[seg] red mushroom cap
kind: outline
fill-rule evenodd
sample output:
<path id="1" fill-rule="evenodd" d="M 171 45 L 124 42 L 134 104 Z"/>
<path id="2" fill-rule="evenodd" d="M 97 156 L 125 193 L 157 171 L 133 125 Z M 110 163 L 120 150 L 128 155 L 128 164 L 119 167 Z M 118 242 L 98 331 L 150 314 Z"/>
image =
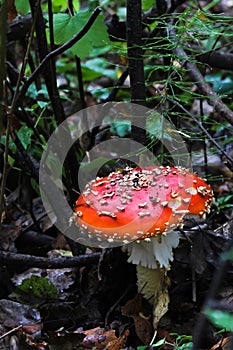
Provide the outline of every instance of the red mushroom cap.
<path id="1" fill-rule="evenodd" d="M 125 170 L 112 173 L 106 177 L 96 179 L 88 183 L 76 203 L 75 210 L 77 218 L 77 223 L 81 228 L 81 233 L 88 234 L 89 239 L 94 236 L 100 242 L 105 240 L 109 242 L 117 242 L 120 244 L 125 244 L 134 240 L 147 238 L 160 235 L 169 231 L 182 224 L 185 215 L 189 213 L 201 216 L 208 212 L 213 198 L 213 193 L 210 186 L 202 179 L 191 173 L 186 169 L 179 167 L 176 168 L 167 166 L 154 166 L 156 167 L 138 168 L 126 168 Z"/>

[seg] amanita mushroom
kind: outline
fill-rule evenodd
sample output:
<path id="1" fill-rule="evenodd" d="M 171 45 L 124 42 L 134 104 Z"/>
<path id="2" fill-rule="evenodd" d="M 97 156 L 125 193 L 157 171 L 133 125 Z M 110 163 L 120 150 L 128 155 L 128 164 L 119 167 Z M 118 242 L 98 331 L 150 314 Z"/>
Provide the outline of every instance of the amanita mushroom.
<path id="1" fill-rule="evenodd" d="M 77 223 L 80 227 L 82 241 L 82 236 L 95 241 L 102 247 L 113 244 L 118 245 L 123 245 L 129 254 L 129 262 L 137 265 L 138 289 L 153 305 L 153 323 L 155 330 L 160 319 L 168 308 L 169 299 L 167 290 L 168 284 L 167 272 L 170 263 L 173 259 L 172 250 L 178 245 L 179 237 L 173 230 L 177 227 L 182 225 L 186 214 L 194 214 L 203 217 L 209 210 L 213 197 L 213 193 L 210 187 L 205 181 L 182 167 L 156 166 L 143 168 L 127 168 L 122 171 L 113 172 L 106 177 L 96 179 L 88 183 L 76 203 L 75 211 L 77 219 Z"/>

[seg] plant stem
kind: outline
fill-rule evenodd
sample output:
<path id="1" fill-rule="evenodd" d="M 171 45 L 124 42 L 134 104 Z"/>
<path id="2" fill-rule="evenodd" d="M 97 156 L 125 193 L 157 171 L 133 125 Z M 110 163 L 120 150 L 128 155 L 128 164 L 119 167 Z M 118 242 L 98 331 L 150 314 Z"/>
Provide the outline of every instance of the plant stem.
<path id="1" fill-rule="evenodd" d="M 3 0 L 2 3 L 0 14 L 1 35 L 0 42 L 0 135 L 2 134 L 3 126 L 3 117 L 4 113 L 3 100 L 3 91 L 5 75 L 6 48 L 6 32 L 7 26 L 8 4 L 8 0 Z M 4 165 L 3 169 L 1 185 L 0 190 L 0 227 L 1 225 L 1 221 L 4 205 L 4 193 L 7 175 L 8 152 L 9 132 L 6 132 L 6 146 L 4 156 Z M 7 131 L 9 128 L 9 120 L 7 123 Z"/>
<path id="2" fill-rule="evenodd" d="M 143 57 L 142 31 L 141 14 L 142 16 L 141 5 L 141 0 L 127 0 L 127 39 L 128 61 L 129 73 L 130 77 L 131 91 L 131 102 L 141 104 L 145 104 L 145 97 L 146 99 L 145 90 L 144 72 Z"/>
<path id="3" fill-rule="evenodd" d="M 0 23 L 1 27 L 0 38 L 1 38 L 0 43 L 0 130 L 4 129 L 3 128 L 3 88 L 4 84 L 3 84 L 5 77 L 5 71 L 6 51 L 6 34 L 7 24 L 8 4 L 8 0 L 3 0 L 2 3 L 0 14 Z"/>
<path id="4" fill-rule="evenodd" d="M 176 32 L 173 28 L 168 30 L 171 39 L 177 44 L 175 48 L 175 52 L 178 57 L 180 57 L 180 62 L 182 59 L 184 67 L 187 69 L 190 76 L 193 81 L 197 86 L 199 90 L 207 99 L 209 104 L 214 107 L 214 109 L 218 112 L 220 116 L 222 116 L 233 126 L 233 112 L 225 105 L 221 99 L 213 90 L 209 84 L 205 81 L 204 77 L 198 69 L 196 64 L 190 61 L 188 56 L 183 48 L 176 42 L 177 38 Z"/>
<path id="5" fill-rule="evenodd" d="M 27 91 L 29 87 L 33 82 L 38 75 L 44 68 L 49 60 L 61 54 L 70 48 L 84 36 L 89 30 L 90 29 L 100 13 L 101 13 L 101 10 L 98 6 L 93 12 L 89 19 L 82 29 L 73 37 L 63 45 L 47 54 L 43 59 L 40 64 L 35 70 L 25 83 L 22 88 L 19 96 L 19 100 L 23 99 L 23 98 Z"/>
<path id="6" fill-rule="evenodd" d="M 127 0 L 127 39 L 128 61 L 128 68 L 130 80 L 131 92 L 131 102 L 143 105 L 145 105 L 146 96 L 145 89 L 144 69 L 143 56 L 142 31 L 142 24 L 141 19 L 142 15 L 141 4 L 141 0 Z M 132 125 L 131 129 L 132 139 L 142 144 L 145 144 L 146 138 L 146 123 L 145 116 L 132 116 Z M 136 119 L 134 122 L 134 118 Z"/>
<path id="7" fill-rule="evenodd" d="M 231 261 L 227 259 L 224 259 L 222 254 L 219 262 L 218 267 L 215 272 L 208 292 L 204 304 L 197 320 L 197 322 L 193 332 L 193 346 L 192 350 L 199 350 L 206 335 L 205 331 L 207 327 L 208 320 L 204 313 L 206 307 L 212 307 L 212 303 L 214 303 L 216 308 L 215 300 L 217 302 L 217 294 L 222 285 L 228 268 L 231 263 Z M 225 253 L 229 253 L 233 247 L 233 240 L 231 239 L 226 248 Z"/>
<path id="8" fill-rule="evenodd" d="M 8 160 L 9 142 L 11 130 L 11 121 L 13 117 L 20 85 L 24 75 L 25 69 L 28 59 L 34 31 L 35 27 L 35 18 L 32 23 L 29 39 L 25 55 L 21 69 L 19 73 L 15 90 L 13 97 L 11 108 L 7 117 L 6 142 L 5 140 L 4 164 L 0 194 L 0 222 L 1 220 L 2 214 L 4 207 L 4 194 L 7 176 L 8 169 L 9 163 L 8 165 Z M 6 46 L 6 40 L 5 42 L 5 48 Z M 7 11 L 6 14 L 7 16 Z"/>

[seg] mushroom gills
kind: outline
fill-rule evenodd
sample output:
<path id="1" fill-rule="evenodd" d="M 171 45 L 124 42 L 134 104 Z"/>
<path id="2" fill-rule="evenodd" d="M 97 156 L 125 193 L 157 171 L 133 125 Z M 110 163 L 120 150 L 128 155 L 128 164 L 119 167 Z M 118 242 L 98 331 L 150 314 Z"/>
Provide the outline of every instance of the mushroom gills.
<path id="1" fill-rule="evenodd" d="M 173 260 L 173 252 L 172 254 L 173 248 L 177 247 L 179 243 L 179 234 L 173 231 L 168 233 L 165 235 L 157 236 L 153 237 L 148 240 L 143 240 L 135 241 L 129 245 L 125 245 L 123 249 L 128 251 L 129 255 L 128 262 L 135 264 L 139 264 L 145 268 L 154 269 L 162 267 L 169 268 L 169 262 Z"/>

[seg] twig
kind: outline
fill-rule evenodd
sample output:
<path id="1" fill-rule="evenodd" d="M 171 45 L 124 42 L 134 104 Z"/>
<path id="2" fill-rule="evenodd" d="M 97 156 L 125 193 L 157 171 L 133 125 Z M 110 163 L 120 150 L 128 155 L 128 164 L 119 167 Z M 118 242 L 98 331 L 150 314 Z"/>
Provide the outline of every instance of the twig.
<path id="1" fill-rule="evenodd" d="M 177 43 L 175 50 L 177 55 L 180 57 L 180 60 L 183 60 L 183 64 L 188 70 L 190 76 L 200 90 L 206 97 L 210 105 L 212 105 L 217 112 L 220 113 L 220 116 L 224 116 L 227 121 L 233 126 L 233 113 L 222 101 L 218 96 L 212 89 L 209 84 L 205 81 L 204 77 L 198 69 L 195 63 L 191 62 L 189 58 L 184 49 L 180 47 Z M 171 39 L 175 42 L 177 41 L 177 37 L 174 29 L 168 29 L 169 35 Z"/>
<path id="2" fill-rule="evenodd" d="M 115 97 L 116 99 L 117 91 L 118 93 L 120 87 L 122 86 L 126 79 L 129 73 L 128 68 L 126 68 L 123 72 L 118 80 L 115 84 L 113 89 L 111 91 L 108 97 L 105 101 L 105 102 L 109 102 L 114 101 Z"/>
<path id="3" fill-rule="evenodd" d="M 8 151 L 10 132 L 11 127 L 11 123 L 16 105 L 17 97 L 22 79 L 24 75 L 25 70 L 28 58 L 33 36 L 35 26 L 36 18 L 34 18 L 31 29 L 30 33 L 29 40 L 26 51 L 22 66 L 18 76 L 15 92 L 13 96 L 12 105 L 9 113 L 7 119 L 7 127 L 6 134 L 5 149 L 4 162 L 4 166 L 2 180 L 1 186 L 0 203 L 0 222 L 1 224 L 1 219 L 3 208 L 4 195 L 6 179 L 8 164 Z"/>
<path id="4" fill-rule="evenodd" d="M 231 164 L 233 164 L 233 160 L 222 148 L 218 143 L 210 134 L 203 126 L 194 115 L 193 115 L 184 107 L 178 101 L 168 97 L 166 98 L 174 104 L 179 106 L 185 113 L 191 117 L 198 127 L 207 137 L 226 158 Z"/>
<path id="5" fill-rule="evenodd" d="M 85 94 L 84 92 L 83 79 L 82 75 L 81 62 L 80 58 L 76 55 L 75 56 L 75 60 L 77 73 L 79 92 L 81 108 L 84 109 L 86 108 Z M 74 16 L 73 0 L 69 0 L 68 3 L 68 9 L 71 16 Z M 87 124 L 87 119 L 86 122 Z M 89 131 L 89 128 L 88 129 Z"/>
<path id="6" fill-rule="evenodd" d="M 50 40 L 51 50 L 54 50 L 55 46 L 54 33 L 53 14 L 52 4 L 52 0 L 48 0 L 48 6 L 49 22 L 49 32 Z"/>
<path id="7" fill-rule="evenodd" d="M 81 61 L 79 57 L 77 56 L 75 56 L 75 60 L 77 73 L 78 83 L 79 88 L 79 92 L 81 108 L 84 109 L 86 108 L 85 94 L 84 92 L 83 79 L 81 65 Z M 87 120 L 86 121 L 87 123 Z"/>
<path id="8" fill-rule="evenodd" d="M 21 326 L 23 325 L 20 325 L 16 327 L 3 334 L 0 336 L 0 340 L 1 340 L 7 336 L 13 333 L 23 327 Z"/>
<path id="9" fill-rule="evenodd" d="M 130 290 L 131 288 L 131 286 L 128 286 L 128 287 L 119 298 L 110 308 L 107 312 L 105 318 L 105 322 L 104 322 L 106 329 L 109 325 L 109 319 L 111 315 L 120 303 L 125 297 Z"/>
<path id="10" fill-rule="evenodd" d="M 99 252 L 72 257 L 50 258 L 41 257 L 22 254 L 11 253 L 11 252 L 0 251 L 0 264 L 7 265 L 13 265 L 23 267 L 21 266 L 32 267 L 51 269 L 61 268 L 76 267 L 81 267 L 97 263 L 100 257 L 100 253 Z"/>
<path id="11" fill-rule="evenodd" d="M 55 119 L 59 124 L 65 119 L 63 107 L 62 107 L 56 80 L 56 70 L 54 60 L 51 60 L 44 65 L 43 74 L 46 86 L 49 96 L 53 110 Z M 32 14 L 34 19 L 36 16 L 35 28 L 38 50 L 38 54 L 41 61 L 47 56 L 49 52 L 45 28 L 45 24 L 41 7 L 39 4 L 35 9 L 35 0 L 29 0 L 30 5 Z M 51 28 L 50 32 L 54 29 Z"/>
<path id="12" fill-rule="evenodd" d="M 0 134 L 3 127 L 4 105 L 3 107 L 4 85 L 5 74 L 6 68 L 5 70 L 6 52 L 6 27 L 8 11 L 8 0 L 2 2 L 0 14 L 1 35 L 0 46 Z M 4 165 L 2 175 L 0 191 L 0 227 L 1 223 L 2 214 L 4 206 L 4 196 L 7 174 L 8 154 L 9 134 L 9 130 L 10 126 L 8 121 L 7 125 L 6 140 L 6 147 L 4 157 Z"/>
<path id="13" fill-rule="evenodd" d="M 212 279 L 212 283 L 211 284 L 205 301 L 203 306 L 202 307 L 202 311 L 199 315 L 193 334 L 193 346 L 192 350 L 199 350 L 201 347 L 201 345 L 205 336 L 206 325 L 208 321 L 206 317 L 203 312 L 204 311 L 206 307 L 212 307 L 212 303 L 214 304 L 215 301 L 217 296 L 217 293 L 221 287 L 222 286 L 224 277 L 227 271 L 227 269 L 230 263 L 230 261 L 226 259 L 224 259 L 220 257 L 220 260 L 218 268 L 215 273 Z M 226 248 L 226 253 L 228 252 L 232 249 L 233 245 L 233 240 L 231 240 L 228 245 L 227 250 Z"/>
<path id="14" fill-rule="evenodd" d="M 22 100 L 30 85 L 32 84 L 36 77 L 42 70 L 48 61 L 56 56 L 61 54 L 70 48 L 86 34 L 89 30 L 100 13 L 102 8 L 98 7 L 93 11 L 93 12 L 89 19 L 82 29 L 74 36 L 67 42 L 58 48 L 52 51 L 44 57 L 40 64 L 35 70 L 24 85 L 19 95 L 18 96 L 18 101 Z"/>
<path id="15" fill-rule="evenodd" d="M 30 173 L 37 182 L 38 182 L 39 178 L 39 163 L 34 159 L 30 156 L 24 148 L 19 138 L 14 130 L 12 130 L 11 135 L 14 142 L 17 148 L 20 155 L 19 160 L 22 164 L 22 168 L 25 169 L 30 172 Z"/>

